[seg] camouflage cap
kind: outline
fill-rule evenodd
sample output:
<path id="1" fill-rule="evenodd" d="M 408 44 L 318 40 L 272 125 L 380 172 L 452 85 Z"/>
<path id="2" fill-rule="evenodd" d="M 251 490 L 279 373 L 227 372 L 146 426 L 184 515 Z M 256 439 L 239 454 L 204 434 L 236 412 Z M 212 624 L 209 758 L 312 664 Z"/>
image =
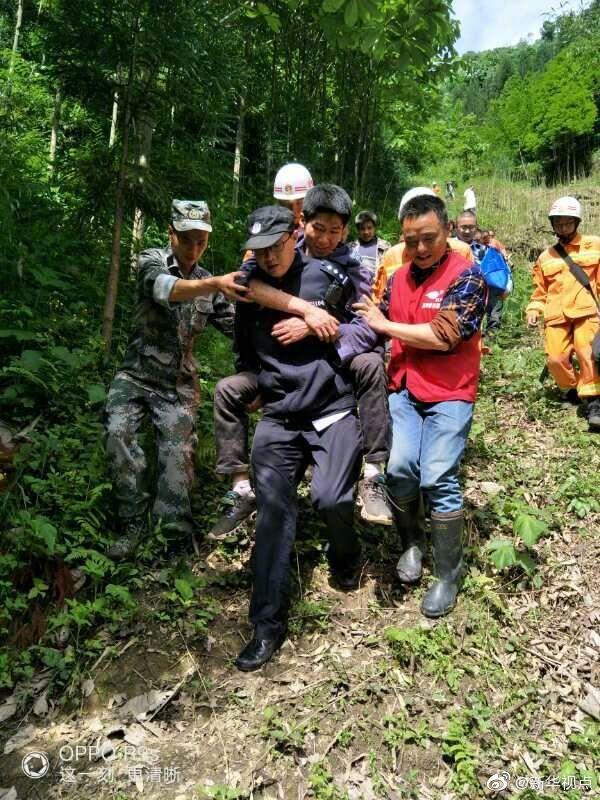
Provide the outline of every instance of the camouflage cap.
<path id="1" fill-rule="evenodd" d="M 171 209 L 171 222 L 174 229 L 181 232 L 191 230 L 202 230 L 212 232 L 211 217 L 210 211 L 206 202 L 201 200 L 194 201 L 173 199 Z"/>

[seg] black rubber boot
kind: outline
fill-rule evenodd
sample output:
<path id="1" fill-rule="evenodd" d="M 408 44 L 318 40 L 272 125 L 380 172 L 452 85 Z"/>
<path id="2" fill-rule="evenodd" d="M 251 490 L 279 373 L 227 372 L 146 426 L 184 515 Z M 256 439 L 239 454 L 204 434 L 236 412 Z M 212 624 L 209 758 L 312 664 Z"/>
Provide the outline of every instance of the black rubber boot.
<path id="1" fill-rule="evenodd" d="M 420 578 L 422 573 L 422 560 L 426 545 L 425 533 L 420 523 L 420 496 L 400 501 L 391 496 L 390 497 L 394 520 L 397 530 L 401 537 L 402 546 L 404 551 L 396 566 L 396 572 L 401 584 L 415 584 Z"/>
<path id="2" fill-rule="evenodd" d="M 431 532 L 436 581 L 427 591 L 421 605 L 422 612 L 425 616 L 433 618 L 441 617 L 447 613 L 454 607 L 463 572 L 462 546 L 463 512 L 457 512 L 457 514 L 440 516 L 431 515 Z"/>

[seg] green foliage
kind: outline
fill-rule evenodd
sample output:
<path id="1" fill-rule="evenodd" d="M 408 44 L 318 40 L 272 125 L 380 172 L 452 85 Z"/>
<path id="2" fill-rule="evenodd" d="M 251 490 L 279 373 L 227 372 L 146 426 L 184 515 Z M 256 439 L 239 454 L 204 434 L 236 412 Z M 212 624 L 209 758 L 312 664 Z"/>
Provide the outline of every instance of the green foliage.
<path id="1" fill-rule="evenodd" d="M 600 43 L 600 8 L 593 2 L 589 8 L 564 14 L 544 23 L 544 34 L 541 39 L 532 43 L 521 42 L 515 46 L 469 54 L 455 61 L 451 77 L 446 78 L 439 100 L 431 102 L 429 118 L 422 132 L 424 146 L 419 158 L 418 170 L 438 180 L 442 174 L 452 179 L 469 181 L 478 175 L 497 174 L 522 177 L 533 183 L 545 178 L 550 181 L 569 180 L 578 174 L 589 174 L 594 150 L 598 146 L 599 86 L 597 54 Z"/>
<path id="2" fill-rule="evenodd" d="M 463 790 L 467 787 L 480 787 L 477 780 L 478 750 L 476 746 L 471 740 L 471 721 L 467 712 L 453 715 L 450 720 L 447 728 L 442 736 L 442 753 L 452 765 L 452 775 L 451 784 L 452 788 Z"/>
<path id="3" fill-rule="evenodd" d="M 533 585 L 538 589 L 543 582 L 536 572 L 536 563 L 530 553 L 541 536 L 547 532 L 548 528 L 546 523 L 530 514 L 521 512 L 515 518 L 513 522 L 513 540 L 497 538 L 490 541 L 486 547 L 490 560 L 498 570 L 502 571 L 515 566 L 519 567 L 531 578 Z"/>
<path id="4" fill-rule="evenodd" d="M 244 797 L 244 793 L 240 790 L 222 785 L 208 785 L 201 788 L 201 798 L 209 798 L 212 800 L 240 800 Z"/>
<path id="5" fill-rule="evenodd" d="M 337 787 L 329 770 L 323 762 L 317 762 L 312 765 L 309 774 L 309 783 L 312 797 L 316 800 L 348 800 L 348 794 L 342 791 Z"/>
<path id="6" fill-rule="evenodd" d="M 331 603 L 324 600 L 316 601 L 304 600 L 300 600 L 293 604 L 290 616 L 290 632 L 297 635 L 301 633 L 306 633 L 317 630 L 322 631 L 327 629 L 330 623 Z"/>
<path id="7" fill-rule="evenodd" d="M 302 753 L 304 749 L 304 740 L 306 732 L 306 726 L 301 726 L 291 723 L 284 719 L 279 708 L 272 706 L 267 706 L 263 712 L 263 724 L 261 730 L 262 737 L 270 742 L 276 750 L 282 753 Z"/>
<path id="8" fill-rule="evenodd" d="M 390 644 L 395 657 L 402 666 L 417 665 L 422 668 L 428 673 L 445 679 L 451 691 L 457 692 L 464 671 L 458 664 L 453 657 L 456 647 L 454 637 L 448 625 L 442 624 L 432 628 L 401 628 L 391 627 L 386 630 L 386 638 Z"/>
<path id="9" fill-rule="evenodd" d="M 413 744 L 419 747 L 427 747 L 432 739 L 436 738 L 436 734 L 433 733 L 425 720 L 420 720 L 414 724 L 410 724 L 406 714 L 397 714 L 395 715 L 385 715 L 383 722 L 385 731 L 384 736 L 384 740 L 390 750 L 394 750 L 403 744 Z"/>

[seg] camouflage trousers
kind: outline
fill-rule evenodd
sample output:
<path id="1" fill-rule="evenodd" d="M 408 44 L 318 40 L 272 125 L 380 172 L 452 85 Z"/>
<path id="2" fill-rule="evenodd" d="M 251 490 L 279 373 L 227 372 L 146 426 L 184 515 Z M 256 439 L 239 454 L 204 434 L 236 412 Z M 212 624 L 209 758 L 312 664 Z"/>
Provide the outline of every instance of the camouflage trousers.
<path id="1" fill-rule="evenodd" d="M 138 433 L 145 418 L 149 417 L 155 432 L 157 456 L 157 480 L 153 514 L 155 520 L 189 533 L 194 528 L 189 498 L 194 476 L 194 455 L 197 443 L 195 424 L 199 397 L 192 387 L 172 403 L 150 390 L 133 383 L 118 373 L 110 385 L 106 406 L 106 450 L 113 474 L 113 484 L 119 520 L 124 524 L 142 518 L 148 506 L 149 496 L 143 488 L 147 463 L 144 451 L 138 442 Z"/>

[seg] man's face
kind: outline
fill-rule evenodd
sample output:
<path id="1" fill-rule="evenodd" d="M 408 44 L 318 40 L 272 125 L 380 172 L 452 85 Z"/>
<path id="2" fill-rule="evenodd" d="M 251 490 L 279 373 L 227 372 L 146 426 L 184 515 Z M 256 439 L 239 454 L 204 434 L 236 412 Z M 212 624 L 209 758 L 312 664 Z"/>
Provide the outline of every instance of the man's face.
<path id="1" fill-rule="evenodd" d="M 358 234 L 360 242 L 366 243 L 370 241 L 375 237 L 376 233 L 376 228 L 374 224 L 371 220 L 365 220 L 358 228 Z"/>
<path id="2" fill-rule="evenodd" d="M 255 249 L 254 253 L 259 267 L 266 273 L 272 277 L 277 278 L 282 278 L 288 271 L 293 263 L 295 254 L 294 250 L 296 242 L 296 238 L 294 234 L 285 232 L 282 236 L 275 244 L 267 248 Z"/>
<path id="3" fill-rule="evenodd" d="M 185 269 L 191 269 L 194 265 L 202 256 L 207 248 L 209 232 L 200 230 L 192 230 L 180 232 L 170 226 L 169 233 L 171 246 L 179 264 Z"/>
<path id="4" fill-rule="evenodd" d="M 421 216 L 405 218 L 403 222 L 403 233 L 406 251 L 409 258 L 416 266 L 422 269 L 427 269 L 441 260 L 447 249 L 448 227 L 442 223 L 433 210 Z"/>
<path id="5" fill-rule="evenodd" d="M 300 225 L 303 202 L 303 198 L 299 198 L 294 200 L 278 200 L 278 204 L 289 209 L 293 213 L 294 217 L 294 224 L 297 228 Z"/>
<path id="6" fill-rule="evenodd" d="M 457 220 L 457 237 L 466 243 L 470 244 L 473 242 L 477 228 L 476 218 L 471 215 L 460 215 Z"/>
<path id="7" fill-rule="evenodd" d="M 481 242 L 487 246 L 489 246 L 491 240 L 491 236 L 489 231 L 483 231 L 481 235 Z"/>
<path id="8" fill-rule="evenodd" d="M 347 236 L 348 226 L 337 213 L 330 212 L 320 212 L 308 222 L 303 217 L 304 227 L 304 239 L 308 252 L 315 257 L 324 258 L 330 255 Z"/>
<path id="9" fill-rule="evenodd" d="M 568 216 L 557 216 L 555 217 L 551 217 L 551 222 L 554 233 L 556 234 L 559 240 L 568 243 L 573 238 L 576 232 L 578 223 L 579 222 L 576 218 Z"/>

